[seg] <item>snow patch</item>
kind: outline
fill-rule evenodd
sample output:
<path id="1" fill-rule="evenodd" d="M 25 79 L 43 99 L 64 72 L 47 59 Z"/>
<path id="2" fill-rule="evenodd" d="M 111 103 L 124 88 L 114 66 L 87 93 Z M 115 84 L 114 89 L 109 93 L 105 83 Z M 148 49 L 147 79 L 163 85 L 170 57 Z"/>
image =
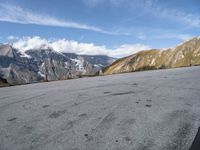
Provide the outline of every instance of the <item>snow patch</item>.
<path id="1" fill-rule="evenodd" d="M 33 58 L 31 56 L 22 51 L 19 52 L 21 57 L 31 59 L 29 58 Z"/>
<path id="2" fill-rule="evenodd" d="M 65 62 L 65 68 L 68 69 L 68 64 L 69 63 Z"/>
<path id="3" fill-rule="evenodd" d="M 74 63 L 75 61 L 75 65 L 79 71 L 85 71 L 85 69 L 83 65 L 84 61 L 85 60 L 75 59 L 71 59 Z"/>
<path id="4" fill-rule="evenodd" d="M 94 67 L 101 68 L 99 67 L 103 67 L 103 65 L 101 64 L 94 64 Z"/>
<path id="5" fill-rule="evenodd" d="M 39 71 L 38 70 L 38 74 L 42 77 L 45 77 L 45 75 Z"/>

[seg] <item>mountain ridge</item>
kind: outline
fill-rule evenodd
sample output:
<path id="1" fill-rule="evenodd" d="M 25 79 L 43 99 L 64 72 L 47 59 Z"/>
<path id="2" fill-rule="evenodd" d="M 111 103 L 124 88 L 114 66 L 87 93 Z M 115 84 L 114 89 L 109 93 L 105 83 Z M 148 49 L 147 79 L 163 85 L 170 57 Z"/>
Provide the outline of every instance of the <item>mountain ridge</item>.
<path id="1" fill-rule="evenodd" d="M 193 66 L 198 65 L 200 65 L 200 37 L 195 37 L 180 44 L 173 48 L 164 49 L 158 49 L 144 50 L 131 55 L 117 60 L 111 64 L 112 65 L 106 67 L 103 71 L 102 75 L 114 74 L 119 73 L 131 72 L 138 71 L 147 70 L 162 69 Z"/>
<path id="2" fill-rule="evenodd" d="M 2 79 L 6 79 L 8 83 L 13 84 L 20 84 L 37 82 L 44 81 L 50 81 L 68 79 L 74 78 L 78 78 L 82 76 L 87 76 L 94 75 L 100 70 L 111 63 L 116 59 L 114 58 L 102 55 L 81 55 L 69 53 L 61 53 L 49 48 L 50 49 L 31 49 L 24 51 L 15 48 L 8 44 L 3 44 L 5 45 L 0 45 L 0 76 Z"/>
<path id="3" fill-rule="evenodd" d="M 78 78 L 84 76 L 105 75 L 121 73 L 147 70 L 162 69 L 168 69 L 172 68 L 193 66 L 200 65 L 200 37 L 195 37 L 180 44 L 173 48 L 157 49 L 153 49 L 140 51 L 129 56 L 123 58 L 117 59 L 104 55 L 80 55 L 73 53 L 64 53 L 58 52 L 50 48 L 31 49 L 24 51 L 15 48 L 8 44 L 0 44 L 0 78 L 3 83 L 14 84 L 22 84 L 38 82 L 47 81 L 51 81 L 69 79 Z"/>

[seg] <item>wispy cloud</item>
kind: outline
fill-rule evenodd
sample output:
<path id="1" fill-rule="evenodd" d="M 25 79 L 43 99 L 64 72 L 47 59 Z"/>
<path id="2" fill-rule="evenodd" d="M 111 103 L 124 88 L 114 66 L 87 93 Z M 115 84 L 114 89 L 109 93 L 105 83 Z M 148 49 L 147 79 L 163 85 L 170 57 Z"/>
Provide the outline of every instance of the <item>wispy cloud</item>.
<path id="1" fill-rule="evenodd" d="M 35 37 L 24 37 L 17 39 L 19 40 L 14 41 L 12 45 L 16 48 L 20 50 L 24 53 L 25 51 L 30 49 L 51 48 L 56 51 L 59 52 L 65 52 L 81 54 L 94 55 L 107 55 L 109 56 L 118 58 L 127 56 L 135 53 L 141 50 L 145 50 L 150 49 L 150 46 L 142 44 L 137 43 L 135 44 L 124 44 L 119 46 L 112 49 L 107 47 L 103 45 L 96 45 L 92 43 L 81 43 L 76 41 L 64 39 L 57 39 L 51 40 L 53 39 L 48 39 L 42 38 L 38 36 L 33 36 Z"/>
<path id="2" fill-rule="evenodd" d="M 176 39 L 184 41 L 190 39 L 194 37 L 193 35 L 187 34 L 167 34 L 163 35 L 154 36 L 151 38 L 158 39 Z"/>
<path id="3" fill-rule="evenodd" d="M 172 21 L 192 27 L 200 27 L 200 16 L 197 14 L 193 13 L 189 13 L 184 11 L 180 9 L 176 9 L 168 7 L 163 6 L 158 3 L 157 0 L 143 0 L 146 1 L 146 2 L 143 7 L 145 7 L 146 12 L 151 14 L 158 18 L 167 19 L 166 21 Z"/>
<path id="4" fill-rule="evenodd" d="M 111 35 L 128 35 L 125 33 L 119 33 L 107 31 L 103 29 L 98 27 L 85 24 L 76 22 L 63 20 L 52 17 L 47 15 L 43 15 L 31 12 L 24 9 L 18 6 L 8 5 L 7 5 L 0 3 L 0 21 L 7 22 L 17 23 L 22 24 L 33 24 L 47 26 L 53 26 L 60 27 L 71 28 L 87 30 L 98 32 Z"/>
<path id="5" fill-rule="evenodd" d="M 135 37 L 141 40 L 143 40 L 147 39 L 147 38 L 146 34 L 142 33 L 138 33 L 138 35 L 137 33 Z"/>
<path id="6" fill-rule="evenodd" d="M 85 4 L 91 7 L 95 7 L 99 5 L 105 4 L 105 3 L 111 6 L 117 7 L 122 5 L 126 5 L 128 9 L 128 7 L 137 7 L 141 6 L 147 8 L 147 7 L 151 7 L 152 4 L 156 1 L 158 0 L 141 0 L 143 1 L 139 0 L 82 0 Z"/>
<path id="7" fill-rule="evenodd" d="M 168 19 L 165 21 L 173 21 L 178 23 L 181 24 L 187 25 L 191 27 L 200 27 L 200 16 L 197 14 L 193 13 L 189 13 L 185 11 L 180 9 L 176 9 L 168 7 L 162 6 L 164 5 L 159 4 L 157 0 L 144 0 L 143 3 L 141 1 L 140 5 L 141 3 L 140 7 L 143 8 L 146 13 L 154 15 L 154 16 L 159 18 Z M 133 6 L 134 8 L 134 5 L 130 5 Z"/>
<path id="8" fill-rule="evenodd" d="M 117 7 L 122 5 L 125 4 L 125 5 L 131 0 L 82 0 L 83 2 L 84 3 L 91 8 L 93 8 L 106 4 L 113 7 Z"/>
<path id="9" fill-rule="evenodd" d="M 134 11 L 138 12 L 136 11 L 140 10 L 139 15 L 150 14 L 154 15 L 155 17 L 159 17 L 163 18 L 180 23 L 180 24 L 182 23 L 189 26 L 194 27 L 200 27 L 200 18 L 199 14 L 189 13 L 185 11 L 184 10 L 171 8 L 161 5 L 158 0 L 116 0 L 82 0 L 89 6 L 95 7 L 104 3 L 106 3 L 112 6 L 126 6 L 128 10 Z"/>
<path id="10" fill-rule="evenodd" d="M 192 27 L 200 27 L 200 16 L 196 14 L 192 14 L 184 12 L 184 11 L 168 8 L 156 7 L 158 8 L 154 9 L 154 14 L 159 16 L 162 17 L 175 21 L 179 23 L 183 23 Z"/>

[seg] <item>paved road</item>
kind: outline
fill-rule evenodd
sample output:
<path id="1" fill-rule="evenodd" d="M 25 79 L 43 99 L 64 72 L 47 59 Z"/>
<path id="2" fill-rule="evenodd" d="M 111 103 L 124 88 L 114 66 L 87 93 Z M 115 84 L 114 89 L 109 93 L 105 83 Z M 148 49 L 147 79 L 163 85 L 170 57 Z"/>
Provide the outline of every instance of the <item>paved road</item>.
<path id="1" fill-rule="evenodd" d="M 191 68 L 185 68 L 169 70 L 150 71 L 106 76 L 45 83 L 10 87 L 0 89 L 0 150 L 188 150 L 194 140 L 200 125 L 200 67 L 193 67 Z"/>

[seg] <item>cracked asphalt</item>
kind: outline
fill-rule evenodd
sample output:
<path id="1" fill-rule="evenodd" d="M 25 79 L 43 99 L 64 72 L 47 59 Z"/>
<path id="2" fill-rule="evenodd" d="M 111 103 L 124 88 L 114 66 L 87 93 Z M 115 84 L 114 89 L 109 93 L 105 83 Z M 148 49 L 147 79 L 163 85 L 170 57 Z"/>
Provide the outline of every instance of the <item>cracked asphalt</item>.
<path id="1" fill-rule="evenodd" d="M 79 79 L 26 85 L 0 88 L 0 150 L 188 150 L 192 144 L 200 126 L 200 67 L 193 67 L 189 68 L 184 68 L 164 70 L 139 72 Z"/>

